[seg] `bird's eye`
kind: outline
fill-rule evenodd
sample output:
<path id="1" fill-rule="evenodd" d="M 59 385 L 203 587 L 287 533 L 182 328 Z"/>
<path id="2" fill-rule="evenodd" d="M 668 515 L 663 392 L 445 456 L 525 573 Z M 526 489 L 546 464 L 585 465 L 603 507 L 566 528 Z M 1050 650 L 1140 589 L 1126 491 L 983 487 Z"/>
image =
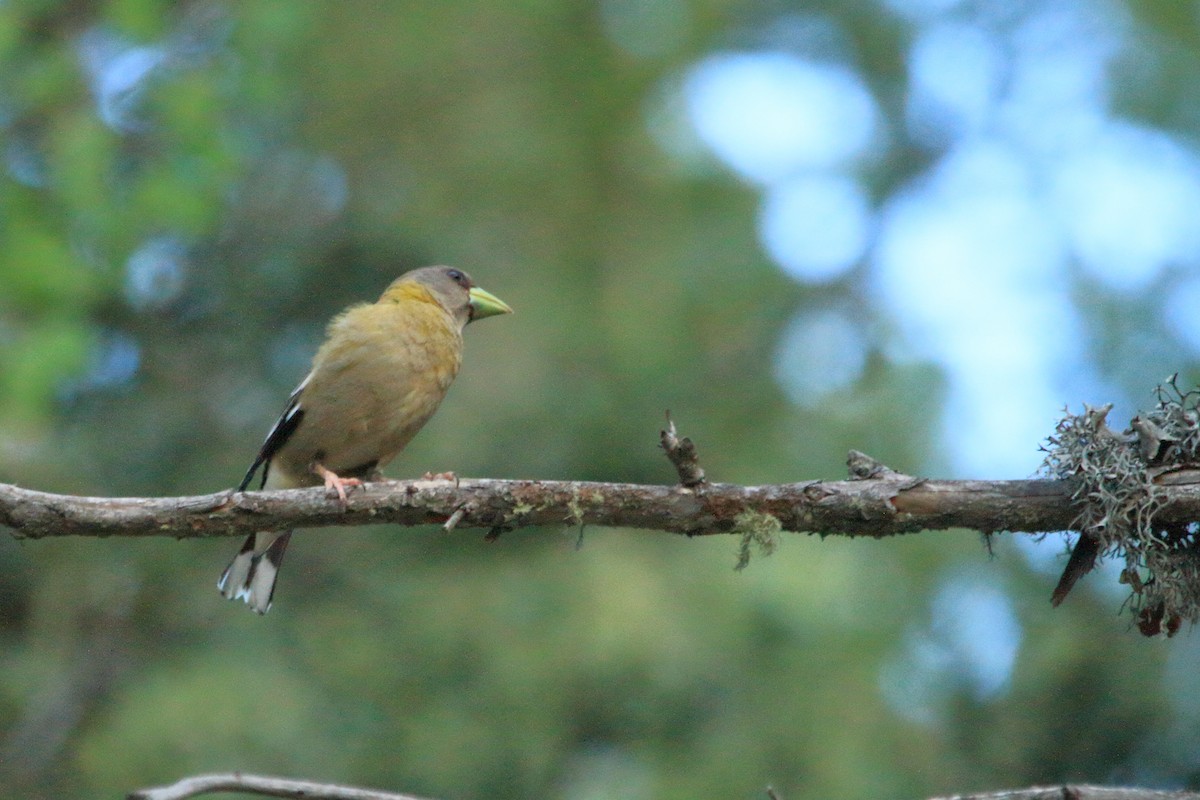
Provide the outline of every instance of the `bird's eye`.
<path id="1" fill-rule="evenodd" d="M 468 281 L 464 273 L 456 269 L 450 269 L 447 274 L 449 278 L 464 288 L 468 288 Z"/>

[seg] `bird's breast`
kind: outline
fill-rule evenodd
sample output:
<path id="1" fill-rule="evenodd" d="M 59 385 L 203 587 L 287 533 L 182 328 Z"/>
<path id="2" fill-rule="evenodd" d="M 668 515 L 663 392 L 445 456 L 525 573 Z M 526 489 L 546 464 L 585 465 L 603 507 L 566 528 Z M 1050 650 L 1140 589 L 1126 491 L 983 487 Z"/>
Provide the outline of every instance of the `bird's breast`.
<path id="1" fill-rule="evenodd" d="M 299 399 L 306 416 L 292 438 L 278 456 L 287 460 L 289 472 L 304 471 L 314 458 L 333 470 L 352 470 L 366 464 L 385 464 L 402 449 L 435 412 L 457 374 L 462 359 L 462 337 L 452 318 L 437 306 L 421 303 L 409 309 L 380 304 L 354 308 L 331 324 L 329 338 L 315 358 L 312 378 Z"/>

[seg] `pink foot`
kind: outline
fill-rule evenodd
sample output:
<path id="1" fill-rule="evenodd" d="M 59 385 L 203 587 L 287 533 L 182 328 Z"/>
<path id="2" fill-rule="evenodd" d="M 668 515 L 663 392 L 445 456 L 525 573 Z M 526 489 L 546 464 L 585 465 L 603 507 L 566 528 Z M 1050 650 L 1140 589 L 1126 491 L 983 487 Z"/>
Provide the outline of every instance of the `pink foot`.
<path id="1" fill-rule="evenodd" d="M 343 506 L 348 504 L 346 487 L 363 486 L 363 481 L 358 478 L 343 478 L 319 463 L 314 463 L 312 468 L 314 472 L 324 480 L 326 490 L 333 490 Z"/>

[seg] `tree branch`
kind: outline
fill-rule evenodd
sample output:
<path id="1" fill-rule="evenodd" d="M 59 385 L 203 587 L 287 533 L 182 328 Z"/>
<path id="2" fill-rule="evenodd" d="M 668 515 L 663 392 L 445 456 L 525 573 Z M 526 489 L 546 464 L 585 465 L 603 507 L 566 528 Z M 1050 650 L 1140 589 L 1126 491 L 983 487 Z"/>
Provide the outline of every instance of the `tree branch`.
<path id="1" fill-rule="evenodd" d="M 356 787 L 236 773 L 192 776 L 170 785 L 134 791 L 127 795 L 127 800 L 180 800 L 212 792 L 239 792 L 286 798 L 302 798 L 306 800 L 423 800 L 411 795 L 362 789 Z M 1134 788 L 1085 785 L 1062 785 L 934 798 L 930 800 L 1200 800 L 1200 794 L 1187 791 L 1168 791 Z M 779 795 L 769 786 L 766 793 L 771 800 L 779 800 Z"/>
<path id="2" fill-rule="evenodd" d="M 161 498 L 106 498 L 57 495 L 0 483 L 0 520 L 18 539 L 58 536 L 169 536 L 179 538 L 245 535 L 250 532 L 317 526 L 343 526 L 387 523 L 407 526 L 453 522 L 454 529 L 485 528 L 494 531 L 539 526 L 586 525 L 627 527 L 692 535 L 742 533 L 746 514 L 776 519 L 784 531 L 880 537 L 926 530 L 963 528 L 981 531 L 1047 532 L 1073 529 L 1077 513 L 1064 482 L 1053 480 L 980 481 L 919 479 L 885 470 L 868 479 L 750 486 L 707 483 L 697 487 L 539 480 L 379 481 L 352 493 L 345 507 L 322 488 Z M 1166 498 L 1154 517 L 1165 522 L 1200 519 L 1200 470 L 1185 470 L 1160 476 Z"/>
<path id="3" fill-rule="evenodd" d="M 233 773 L 192 776 L 170 785 L 134 791 L 127 795 L 127 800 L 181 800 L 203 794 L 218 792 L 239 792 L 285 798 L 302 798 L 306 800 L 423 800 L 411 795 L 363 789 L 349 786 L 311 782 L 282 778 Z"/>
<path id="4" fill-rule="evenodd" d="M 1024 789 L 933 798 L 930 800 L 1200 800 L 1200 794 L 1188 791 L 1170 791 L 1120 787 L 1110 787 L 1090 785 L 1062 785 L 1050 787 L 1033 787 Z"/>

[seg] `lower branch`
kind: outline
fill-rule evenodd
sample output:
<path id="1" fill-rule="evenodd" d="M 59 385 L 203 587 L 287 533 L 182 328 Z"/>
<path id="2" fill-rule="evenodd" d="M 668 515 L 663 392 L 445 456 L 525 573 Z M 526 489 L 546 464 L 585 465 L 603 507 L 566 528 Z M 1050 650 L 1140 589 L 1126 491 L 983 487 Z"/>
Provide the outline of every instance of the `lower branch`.
<path id="1" fill-rule="evenodd" d="M 1092 785 L 1063 785 L 1051 787 L 1038 787 L 989 793 L 981 793 L 938 798 L 930 800 L 1200 800 L 1200 794 L 1188 791 L 1170 791 L 1135 788 L 1097 786 Z"/>
<path id="2" fill-rule="evenodd" d="M 235 773 L 188 777 L 168 786 L 133 791 L 127 795 L 127 800 L 183 800 L 203 794 L 218 792 L 235 792 L 285 798 L 302 798 L 306 800 L 423 800 L 411 795 L 362 789 L 355 787 Z M 935 798 L 930 800 L 1200 800 L 1200 794 L 1186 791 L 1167 791 L 1133 788 L 1084 785 L 1061 785 L 1052 787 L 1035 787 L 1023 789 Z M 773 788 L 767 787 L 767 795 L 772 800 L 781 800 Z"/>
<path id="3" fill-rule="evenodd" d="M 423 800 L 411 795 L 363 789 L 355 787 L 235 773 L 196 776 L 185 778 L 171 785 L 134 791 L 127 795 L 127 800 L 180 800 L 204 794 L 219 792 L 235 792 L 285 798 L 302 798 L 306 800 Z"/>

